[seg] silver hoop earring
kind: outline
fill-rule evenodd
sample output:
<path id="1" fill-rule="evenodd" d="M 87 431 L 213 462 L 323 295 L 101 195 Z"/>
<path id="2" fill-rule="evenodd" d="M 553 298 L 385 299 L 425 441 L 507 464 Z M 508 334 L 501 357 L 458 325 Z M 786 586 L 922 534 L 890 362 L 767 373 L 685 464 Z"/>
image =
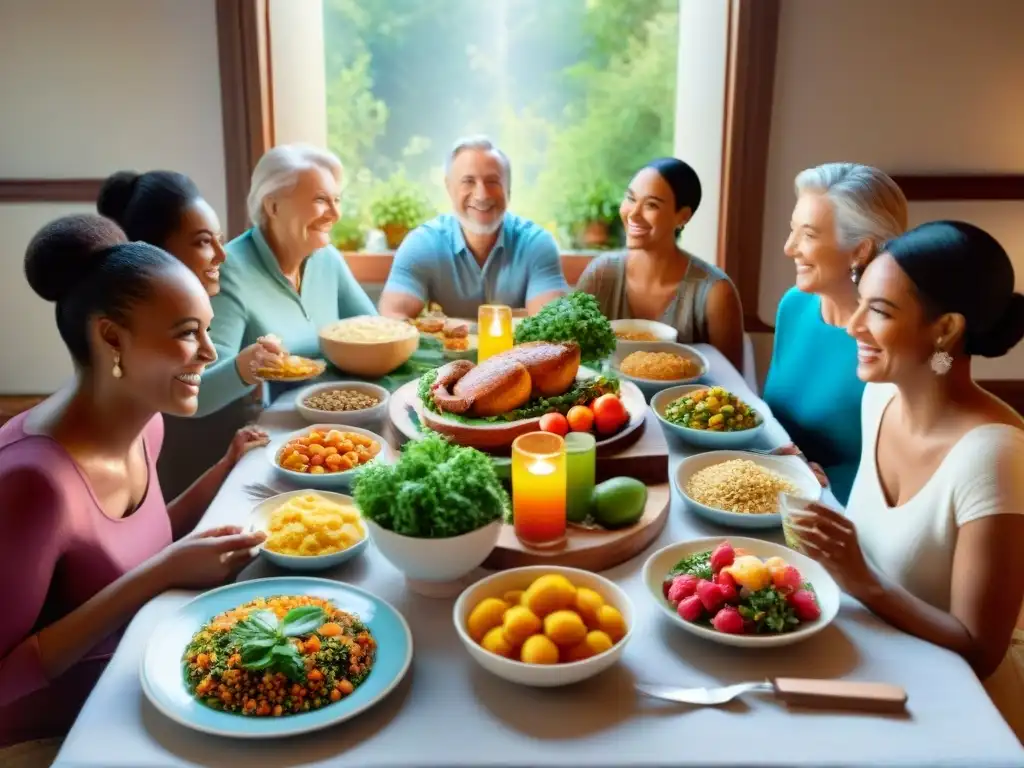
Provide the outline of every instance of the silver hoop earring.
<path id="1" fill-rule="evenodd" d="M 120 365 L 120 357 L 119 353 L 115 351 L 113 355 L 113 363 L 112 374 L 114 378 L 119 379 L 123 377 L 123 373 L 122 369 Z"/>
<path id="2" fill-rule="evenodd" d="M 938 348 L 933 354 L 930 360 L 930 367 L 937 376 L 942 376 L 948 373 L 953 363 L 953 358 L 944 350 Z"/>

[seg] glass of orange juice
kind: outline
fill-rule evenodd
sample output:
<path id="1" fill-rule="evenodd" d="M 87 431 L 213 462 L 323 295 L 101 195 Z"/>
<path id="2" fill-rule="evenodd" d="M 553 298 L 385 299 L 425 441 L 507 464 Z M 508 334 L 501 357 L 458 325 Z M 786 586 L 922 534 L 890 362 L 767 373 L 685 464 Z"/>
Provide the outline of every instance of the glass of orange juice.
<path id="1" fill-rule="evenodd" d="M 492 356 L 512 348 L 514 341 L 511 307 L 502 305 L 480 305 L 478 312 L 478 362 L 482 362 Z"/>
<path id="2" fill-rule="evenodd" d="M 536 548 L 553 548 L 565 544 L 567 523 L 566 504 L 567 475 L 565 442 L 558 434 L 537 431 L 521 435 L 513 441 L 511 467 L 514 528 L 517 536 L 524 544 Z"/>

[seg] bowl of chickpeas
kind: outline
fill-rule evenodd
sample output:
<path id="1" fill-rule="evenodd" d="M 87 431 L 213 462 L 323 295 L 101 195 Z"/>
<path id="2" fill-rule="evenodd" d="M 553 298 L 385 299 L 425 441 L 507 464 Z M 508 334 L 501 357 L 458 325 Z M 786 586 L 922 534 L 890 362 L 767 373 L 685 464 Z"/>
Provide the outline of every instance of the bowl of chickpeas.
<path id="1" fill-rule="evenodd" d="M 382 436 L 362 428 L 325 423 L 287 434 L 271 442 L 267 456 L 277 475 L 295 486 L 323 490 L 347 489 L 363 468 L 372 463 L 393 463 L 395 459 L 393 451 Z"/>
<path id="2" fill-rule="evenodd" d="M 669 388 L 661 391 L 652 398 L 650 405 L 665 431 L 679 437 L 691 445 L 706 448 L 723 450 L 747 447 L 759 438 L 764 428 L 764 418 L 762 414 L 734 394 L 719 386 L 700 384 L 688 384 Z"/>
<path id="3" fill-rule="evenodd" d="M 334 381 L 312 385 L 303 389 L 296 395 L 295 406 L 299 414 L 310 424 L 341 424 L 365 428 L 378 428 L 384 419 L 390 394 L 386 388 L 368 382 L 352 381 Z"/>

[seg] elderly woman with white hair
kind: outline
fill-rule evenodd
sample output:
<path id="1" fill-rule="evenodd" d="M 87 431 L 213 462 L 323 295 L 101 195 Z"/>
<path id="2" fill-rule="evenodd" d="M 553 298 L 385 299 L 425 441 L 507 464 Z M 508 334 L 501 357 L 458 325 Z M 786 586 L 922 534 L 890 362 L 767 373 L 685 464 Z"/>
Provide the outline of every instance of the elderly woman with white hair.
<path id="1" fill-rule="evenodd" d="M 796 286 L 785 294 L 778 307 L 773 355 L 762 396 L 795 443 L 779 452 L 802 451 L 824 484 L 830 484 L 837 499 L 846 505 L 861 456 L 861 401 L 865 384 L 857 376 L 858 355 L 857 342 L 848 335 L 845 327 L 858 308 L 857 279 L 885 243 L 906 231 L 908 224 L 907 200 L 893 179 L 876 168 L 852 163 L 831 163 L 804 170 L 795 179 L 797 199 L 784 251 L 796 266 Z"/>
<path id="2" fill-rule="evenodd" d="M 373 303 L 358 283 L 340 253 L 331 245 L 330 232 L 339 218 L 339 193 L 343 167 L 337 157 L 328 151 L 304 145 L 281 145 L 270 150 L 260 159 L 254 171 L 247 207 L 253 227 L 226 245 L 227 258 L 221 269 L 221 291 L 212 299 L 214 318 L 210 333 L 219 358 L 217 366 L 203 377 L 198 416 L 212 413 L 242 399 L 260 382 L 254 370 L 263 361 L 238 354 L 248 346 L 262 341 L 264 348 L 307 356 L 319 353 L 318 329 L 341 318 L 377 313 Z M 280 340 L 280 350 L 267 337 Z"/>

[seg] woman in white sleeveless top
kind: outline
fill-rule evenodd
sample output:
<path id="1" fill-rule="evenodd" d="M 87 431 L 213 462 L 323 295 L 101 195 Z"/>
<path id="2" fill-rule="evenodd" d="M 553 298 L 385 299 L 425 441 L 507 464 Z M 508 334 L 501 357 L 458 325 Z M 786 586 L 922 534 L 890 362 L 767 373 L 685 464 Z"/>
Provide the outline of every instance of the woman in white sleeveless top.
<path id="1" fill-rule="evenodd" d="M 1005 250 L 989 235 L 971 224 L 933 221 L 892 240 L 859 281 L 860 306 L 847 329 L 858 341 L 858 376 L 867 383 L 862 405 L 863 453 L 845 516 L 819 506 L 799 519 L 803 549 L 827 568 L 847 592 L 897 628 L 960 654 L 973 668 L 1017 736 L 1024 742 L 1024 672 L 1013 662 L 1014 629 L 1024 597 L 1024 421 L 1010 407 L 981 389 L 971 378 L 971 356 L 1001 357 L 1024 337 L 1024 296 L 1013 292 L 1014 272 Z"/>
<path id="2" fill-rule="evenodd" d="M 626 252 L 605 254 L 593 260 L 578 280 L 576 288 L 596 297 L 603 314 L 610 319 L 637 319 L 656 320 L 676 328 L 678 341 L 685 343 L 708 343 L 714 346 L 739 370 L 743 369 L 743 315 L 739 296 L 732 282 L 722 270 L 683 251 L 677 244 L 678 236 L 699 207 L 702 194 L 699 177 L 688 164 L 676 158 L 661 158 L 651 162 L 637 173 L 630 182 L 620 206 L 620 214 L 626 234 Z"/>

